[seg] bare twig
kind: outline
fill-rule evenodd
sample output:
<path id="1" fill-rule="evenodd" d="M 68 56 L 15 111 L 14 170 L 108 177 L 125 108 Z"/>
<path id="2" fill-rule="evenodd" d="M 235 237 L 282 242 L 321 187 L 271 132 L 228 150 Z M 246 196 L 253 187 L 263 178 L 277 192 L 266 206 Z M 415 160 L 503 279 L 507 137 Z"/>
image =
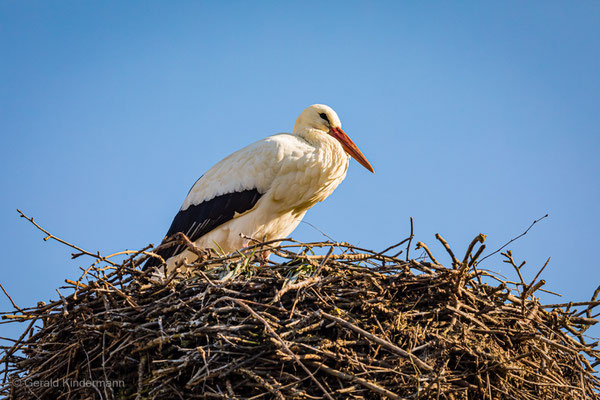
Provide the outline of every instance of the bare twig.
<path id="1" fill-rule="evenodd" d="M 523 233 L 512 239 L 506 243 L 498 249 L 490 254 L 482 258 L 479 262 L 480 263 L 484 261 L 486 259 L 496 254 L 513 242 L 526 235 L 533 226 L 537 223 L 549 216 L 549 214 L 545 214 L 544 216 L 538 219 L 533 221 L 531 224 Z"/>
<path id="2" fill-rule="evenodd" d="M 434 368 L 427 364 L 411 353 L 402 349 L 386 340 L 376 336 L 353 324 L 343 319 L 321 311 L 318 314 L 358 333 L 370 339 L 391 351 L 392 351 L 404 357 L 408 358 L 420 368 L 431 372 Z"/>
<path id="3" fill-rule="evenodd" d="M 298 365 L 306 372 L 314 383 L 321 389 L 323 393 L 328 399 L 333 400 L 333 399 L 329 393 L 315 377 L 313 374 L 299 359 L 289 348 L 281 338 L 273 329 L 270 324 L 253 310 L 246 304 L 241 300 L 229 297 L 224 297 L 221 301 L 229 301 L 233 302 L 237 304 L 244 309 L 263 324 L 271 336 L 272 336 L 279 342 L 286 353 L 295 360 Z"/>
<path id="4" fill-rule="evenodd" d="M 416 245 L 416 249 L 423 248 L 433 263 L 437 265 L 441 265 L 435 258 L 432 254 L 431 252 L 425 244 L 419 241 Z"/>
<path id="5" fill-rule="evenodd" d="M 476 243 L 484 243 L 485 239 L 488 236 L 481 233 L 476 237 L 475 237 L 468 247 L 462 262 L 463 265 L 468 265 L 469 260 L 469 256 L 470 256 Z M 473 258 L 474 260 L 477 258 Z"/>
<path id="6" fill-rule="evenodd" d="M 0 284 L 0 288 L 4 293 L 11 303 L 15 309 L 21 312 L 23 312 L 23 310 L 15 304 L 15 303 L 11 297 L 7 292 L 1 283 Z"/>
<path id="7" fill-rule="evenodd" d="M 413 223 L 413 219 L 414 218 L 410 217 L 410 235 L 408 239 L 408 243 L 406 249 L 406 256 L 405 260 L 408 261 L 409 261 L 409 252 L 411 243 L 414 236 Z"/>
<path id="8" fill-rule="evenodd" d="M 445 239 L 438 233 L 434 236 L 438 239 L 452 259 L 453 267 L 453 268 L 457 269 L 460 264 L 460 263 L 456 257 Z"/>
<path id="9" fill-rule="evenodd" d="M 92 253 L 66 241 L 51 234 L 46 230 L 36 223 L 33 218 L 26 216 L 21 210 L 17 209 L 17 213 L 18 212 L 22 218 L 24 218 L 34 225 L 34 226 L 47 235 L 47 236 L 42 239 L 45 241 L 52 239 L 70 247 L 78 251 L 79 253 L 72 254 L 73 258 L 78 257 L 83 254 L 90 256 L 97 259 L 108 263 L 114 266 L 117 266 L 117 264 L 111 261 L 104 258 L 98 253 Z"/>

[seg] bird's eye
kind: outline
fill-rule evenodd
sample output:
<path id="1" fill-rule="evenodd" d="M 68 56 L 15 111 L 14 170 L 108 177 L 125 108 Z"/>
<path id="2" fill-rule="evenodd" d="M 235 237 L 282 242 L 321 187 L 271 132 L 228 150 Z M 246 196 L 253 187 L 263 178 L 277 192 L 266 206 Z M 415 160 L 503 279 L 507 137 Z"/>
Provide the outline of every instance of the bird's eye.
<path id="1" fill-rule="evenodd" d="M 321 113 L 319 114 L 321 118 L 327 122 L 329 124 L 330 122 L 326 114 L 325 113 Z"/>

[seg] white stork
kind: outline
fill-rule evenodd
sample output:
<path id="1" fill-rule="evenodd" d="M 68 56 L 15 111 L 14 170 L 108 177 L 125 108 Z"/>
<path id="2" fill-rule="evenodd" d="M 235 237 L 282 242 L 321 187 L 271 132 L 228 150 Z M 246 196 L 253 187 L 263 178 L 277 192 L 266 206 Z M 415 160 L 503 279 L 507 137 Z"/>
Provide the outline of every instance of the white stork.
<path id="1" fill-rule="evenodd" d="M 340 119 L 333 109 L 325 105 L 315 104 L 305 109 L 296 120 L 292 133 L 280 133 L 254 143 L 230 155 L 215 165 L 196 181 L 190 190 L 165 237 L 183 232 L 198 248 L 215 248 L 229 253 L 244 247 L 249 243 L 243 236 L 266 240 L 285 238 L 296 228 L 309 208 L 328 197 L 346 176 L 350 156 L 354 158 L 369 171 L 374 172 L 373 168 L 358 148 L 342 129 Z M 197 256 L 180 246 L 172 246 L 158 252 L 166 261 L 169 270 L 185 258 L 191 263 Z M 146 262 L 146 268 L 160 264 L 155 257 Z"/>

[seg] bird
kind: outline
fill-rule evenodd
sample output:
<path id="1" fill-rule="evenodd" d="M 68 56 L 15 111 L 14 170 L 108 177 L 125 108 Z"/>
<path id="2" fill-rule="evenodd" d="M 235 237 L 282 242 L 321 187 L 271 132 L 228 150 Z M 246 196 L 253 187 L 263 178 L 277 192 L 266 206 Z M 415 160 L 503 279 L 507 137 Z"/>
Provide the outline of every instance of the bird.
<path id="1" fill-rule="evenodd" d="M 374 169 L 360 150 L 344 131 L 338 115 L 331 107 L 321 104 L 315 104 L 305 108 L 296 120 L 291 133 L 279 133 L 258 141 L 229 155 L 211 168 L 194 183 L 175 217 L 163 241 L 180 232 L 186 235 L 198 248 L 215 250 L 226 255 L 248 246 L 248 237 L 264 241 L 287 238 L 297 226 L 311 207 L 327 198 L 345 178 L 351 157 L 373 174 Z M 183 245 L 164 247 L 155 252 L 166 261 L 167 272 L 184 262 L 194 262 L 198 256 Z M 163 265 L 159 258 L 153 257 L 146 262 L 144 269 Z"/>

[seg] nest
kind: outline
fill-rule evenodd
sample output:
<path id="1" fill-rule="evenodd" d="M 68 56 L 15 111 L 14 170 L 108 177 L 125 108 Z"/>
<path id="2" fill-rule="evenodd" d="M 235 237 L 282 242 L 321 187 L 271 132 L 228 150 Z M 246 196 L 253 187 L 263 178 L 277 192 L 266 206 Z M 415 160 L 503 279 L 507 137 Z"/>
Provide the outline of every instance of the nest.
<path id="1" fill-rule="evenodd" d="M 597 343 L 587 344 L 583 332 L 595 322 L 590 312 L 599 302 L 542 305 L 535 295 L 544 281 L 512 281 L 478 269 L 476 259 L 482 251 L 473 251 L 485 238 L 482 234 L 475 239 L 462 260 L 458 260 L 439 236 L 451 256 L 452 265 L 444 268 L 421 242 L 429 261 L 389 255 L 391 248 L 379 253 L 340 243 L 259 243 L 247 249 L 257 251 L 230 256 L 206 255 L 191 266 L 192 273 L 177 274 L 158 280 L 138 266 L 152 253 L 139 251 L 119 265 L 96 253 L 97 260 L 78 281 L 66 280 L 73 293 L 54 302 L 2 315 L 10 321 L 28 321 L 29 327 L 2 358 L 4 380 L 0 393 L 12 399 L 375 399 L 597 399 L 600 384 L 592 368 L 600 363 Z M 269 262 L 254 256 L 267 249 L 276 254 Z M 506 261 L 520 271 L 510 252 L 505 252 Z"/>

